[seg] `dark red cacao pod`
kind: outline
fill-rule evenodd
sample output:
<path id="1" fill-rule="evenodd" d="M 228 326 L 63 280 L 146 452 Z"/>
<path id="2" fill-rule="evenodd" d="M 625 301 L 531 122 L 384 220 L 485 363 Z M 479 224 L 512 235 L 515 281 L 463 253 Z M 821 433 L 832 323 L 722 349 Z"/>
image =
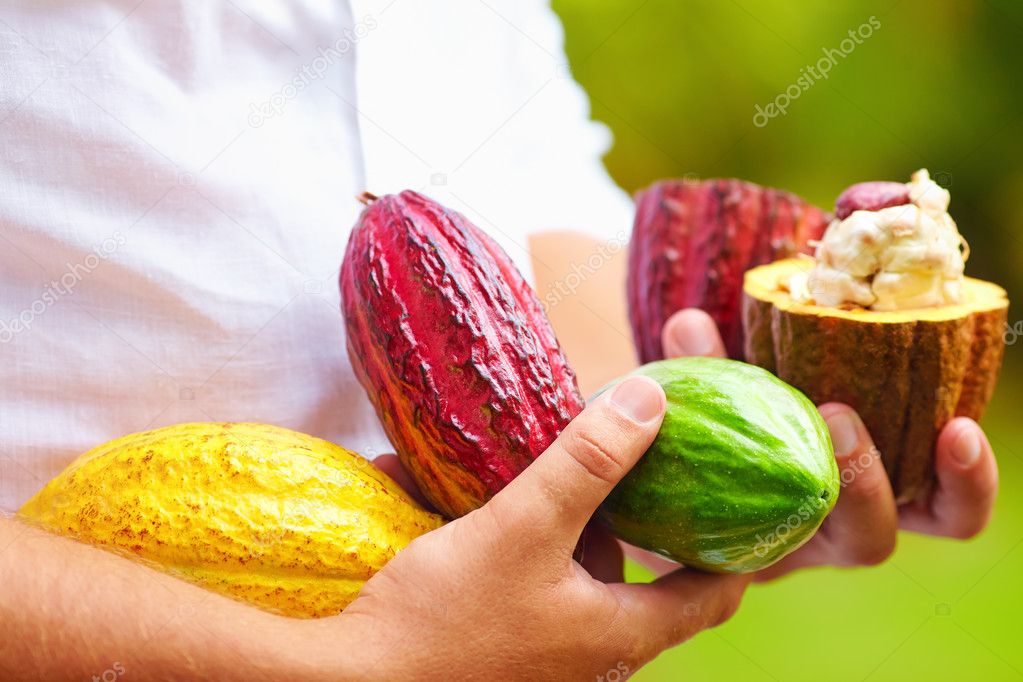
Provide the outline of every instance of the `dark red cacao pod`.
<path id="1" fill-rule="evenodd" d="M 703 181 L 667 180 L 658 182 L 636 194 L 636 213 L 629 250 L 627 289 L 629 313 L 639 358 L 644 363 L 664 358 L 660 331 L 669 317 L 681 308 L 702 308 L 716 320 L 730 358 L 743 360 L 743 331 L 739 312 L 744 274 L 749 268 L 808 251 L 808 241 L 819 239 L 832 216 L 789 192 L 734 179 L 712 179 Z"/>
<path id="2" fill-rule="evenodd" d="M 542 453 L 584 405 L 576 381 L 536 295 L 503 250 L 462 215 L 410 190 L 399 194 L 372 198 L 351 233 L 341 271 L 340 284 L 350 360 L 404 466 L 434 506 L 449 517 L 461 516 L 482 505 Z"/>

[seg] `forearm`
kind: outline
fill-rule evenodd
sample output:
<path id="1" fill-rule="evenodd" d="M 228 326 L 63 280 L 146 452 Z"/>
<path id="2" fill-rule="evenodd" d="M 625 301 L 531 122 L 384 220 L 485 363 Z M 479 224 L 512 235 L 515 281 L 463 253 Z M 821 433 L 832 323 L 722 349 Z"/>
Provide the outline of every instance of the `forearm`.
<path id="1" fill-rule="evenodd" d="M 0 517 L 0 679 L 59 679 L 103 677 L 104 671 L 129 675 L 132 680 L 210 679 L 225 680 L 327 679 L 350 678 L 339 670 L 338 657 L 330 652 L 347 649 L 342 643 L 328 640 L 329 625 L 274 616 L 204 590 L 121 557 L 32 527 L 19 521 Z M 336 628 L 336 638 L 343 638 L 341 626 Z"/>
<path id="2" fill-rule="evenodd" d="M 626 307 L 624 285 L 627 253 L 623 244 L 601 241 L 580 233 L 563 231 L 553 231 L 532 235 L 529 242 L 537 293 L 576 374 L 583 395 L 587 396 L 608 382 L 634 368 L 636 364 Z"/>

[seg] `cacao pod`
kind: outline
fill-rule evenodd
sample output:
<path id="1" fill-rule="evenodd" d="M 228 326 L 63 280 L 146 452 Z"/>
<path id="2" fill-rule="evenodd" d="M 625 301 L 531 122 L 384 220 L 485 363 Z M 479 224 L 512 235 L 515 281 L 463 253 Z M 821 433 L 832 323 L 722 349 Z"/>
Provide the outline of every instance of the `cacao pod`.
<path id="1" fill-rule="evenodd" d="M 956 415 L 979 420 L 994 391 L 1004 352 L 1008 301 L 1005 290 L 992 283 L 965 277 L 961 304 L 883 312 L 856 308 L 831 308 L 793 299 L 787 285 L 795 275 L 809 273 L 815 262 L 809 259 L 789 259 L 751 269 L 745 276 L 743 319 L 746 331 L 746 360 L 769 370 L 819 404 L 833 401 L 848 404 L 860 414 L 880 453 L 899 503 L 928 497 L 934 481 L 934 446 L 941 428 Z"/>
<path id="2" fill-rule="evenodd" d="M 461 516 L 483 504 L 541 454 L 584 405 L 575 380 L 537 297 L 501 248 L 463 216 L 413 191 L 372 198 L 351 233 L 339 278 L 350 360 L 404 466 L 433 505 L 449 517 Z"/>
<path id="3" fill-rule="evenodd" d="M 304 434 L 264 424 L 192 422 L 122 437 L 81 455 L 21 508 L 20 516 L 51 531 L 126 554 L 187 581 L 279 614 L 297 617 L 336 615 L 354 599 L 365 582 L 414 538 L 442 525 L 441 518 L 422 509 L 394 482 L 365 459 L 334 444 Z"/>
<path id="4" fill-rule="evenodd" d="M 660 430 L 648 450 L 600 506 L 597 518 L 621 539 L 694 568 L 716 572 L 749 572 L 765 568 L 807 542 L 834 506 L 839 494 L 839 475 L 826 423 L 806 396 L 761 368 L 729 359 L 685 356 L 642 365 L 627 376 L 649 376 L 663 387 L 668 405 Z"/>
<path id="5" fill-rule="evenodd" d="M 639 192 L 628 261 L 627 290 L 630 319 L 640 360 L 644 363 L 664 358 L 660 331 L 669 317 L 682 308 L 699 307 L 715 318 L 730 358 L 743 359 L 743 333 L 739 312 L 744 272 L 752 267 L 807 251 L 807 241 L 820 238 L 830 219 L 830 215 L 793 194 L 734 179 L 714 179 L 702 181 L 663 180 Z"/>

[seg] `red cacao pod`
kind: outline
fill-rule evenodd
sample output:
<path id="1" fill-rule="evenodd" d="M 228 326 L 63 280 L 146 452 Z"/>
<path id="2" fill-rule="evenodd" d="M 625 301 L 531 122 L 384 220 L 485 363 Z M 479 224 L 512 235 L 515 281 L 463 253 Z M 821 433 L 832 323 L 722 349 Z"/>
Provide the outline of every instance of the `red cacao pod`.
<path id="1" fill-rule="evenodd" d="M 372 198 L 351 233 L 341 271 L 340 284 L 350 360 L 403 464 L 435 507 L 450 518 L 463 515 L 482 505 L 542 453 L 584 405 L 574 377 L 536 295 L 499 245 L 461 215 L 413 191 Z"/>
<path id="2" fill-rule="evenodd" d="M 808 250 L 807 241 L 820 238 L 832 216 L 789 192 L 734 179 L 712 179 L 703 181 L 667 180 L 658 182 L 636 194 L 636 212 L 629 252 L 627 290 L 630 320 L 641 363 L 664 359 L 660 331 L 669 317 L 680 309 L 694 307 L 707 311 L 717 323 L 730 358 L 743 359 L 743 332 L 740 316 L 743 276 L 747 269 Z"/>

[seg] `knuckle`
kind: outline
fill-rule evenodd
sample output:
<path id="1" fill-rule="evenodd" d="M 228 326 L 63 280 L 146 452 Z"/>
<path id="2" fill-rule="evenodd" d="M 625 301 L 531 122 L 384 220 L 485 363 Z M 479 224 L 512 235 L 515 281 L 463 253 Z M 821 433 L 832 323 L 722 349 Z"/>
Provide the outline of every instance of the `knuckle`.
<path id="1" fill-rule="evenodd" d="M 662 650 L 677 646 L 689 640 L 697 634 L 702 628 L 696 623 L 692 622 L 691 618 L 686 622 L 677 624 L 662 634 L 662 638 L 657 645 L 657 649 Z"/>
<path id="2" fill-rule="evenodd" d="M 886 561 L 893 553 L 895 549 L 897 540 L 895 533 L 890 533 L 874 539 L 874 542 L 857 547 L 854 553 L 854 563 L 864 566 L 876 566 Z"/>
<path id="3" fill-rule="evenodd" d="M 728 602 L 721 621 L 722 623 L 727 621 L 734 617 L 740 606 L 741 600 L 741 596 L 738 596 Z"/>
<path id="4" fill-rule="evenodd" d="M 894 499 L 891 489 L 891 485 L 879 456 L 874 451 L 866 451 L 840 458 L 838 462 L 842 486 L 841 495 L 847 499 L 861 502 L 879 500 L 894 503 Z"/>
<path id="5" fill-rule="evenodd" d="M 973 528 L 969 526 L 964 526 L 962 527 L 953 529 L 950 535 L 951 539 L 962 540 L 969 540 L 980 534 L 980 528 Z"/>
<path id="6" fill-rule="evenodd" d="M 841 490 L 840 495 L 844 495 L 848 501 L 853 501 L 860 504 L 879 502 L 888 503 L 890 499 L 893 505 L 894 500 L 890 485 L 882 472 L 878 472 L 878 475 L 864 475 L 859 477 L 854 484 L 847 486 Z"/>
<path id="7" fill-rule="evenodd" d="M 745 581 L 742 582 L 736 581 L 733 584 L 724 590 L 717 606 L 717 610 L 709 625 L 711 628 L 719 626 L 731 619 L 737 611 L 744 595 L 746 586 L 749 583 Z"/>
<path id="8" fill-rule="evenodd" d="M 717 627 L 723 624 L 732 618 L 738 610 L 739 604 L 739 600 L 735 599 L 722 600 L 718 608 L 715 618 L 709 623 L 709 628 Z"/>
<path id="9" fill-rule="evenodd" d="M 584 429 L 574 429 L 568 436 L 566 449 L 577 463 L 591 476 L 605 483 L 614 484 L 618 482 L 625 473 L 625 465 L 620 455 L 611 448 L 604 444 L 598 436 Z"/>
<path id="10" fill-rule="evenodd" d="M 953 527 L 949 536 L 955 539 L 962 540 L 968 540 L 977 536 L 986 528 L 987 522 L 987 516 L 966 519 L 960 522 Z"/>

